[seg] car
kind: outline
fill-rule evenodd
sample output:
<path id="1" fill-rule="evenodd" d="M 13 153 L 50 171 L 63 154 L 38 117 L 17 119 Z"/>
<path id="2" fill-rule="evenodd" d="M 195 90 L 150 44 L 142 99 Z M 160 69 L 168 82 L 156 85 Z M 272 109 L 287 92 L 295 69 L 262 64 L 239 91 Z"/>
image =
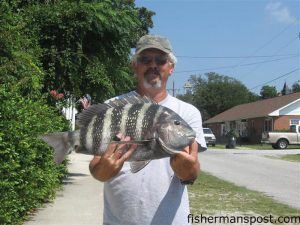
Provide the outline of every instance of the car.
<path id="1" fill-rule="evenodd" d="M 216 138 L 211 129 L 209 128 L 203 128 L 204 137 L 207 145 L 207 147 L 210 143 L 210 145 L 215 146 L 216 142 Z"/>
<path id="2" fill-rule="evenodd" d="M 300 144 L 300 125 L 291 125 L 289 131 L 287 132 L 281 132 L 277 131 L 269 132 L 263 132 L 262 134 L 262 138 L 261 143 L 271 144 L 274 149 L 285 149 L 289 146 L 287 145 L 296 145 Z"/>

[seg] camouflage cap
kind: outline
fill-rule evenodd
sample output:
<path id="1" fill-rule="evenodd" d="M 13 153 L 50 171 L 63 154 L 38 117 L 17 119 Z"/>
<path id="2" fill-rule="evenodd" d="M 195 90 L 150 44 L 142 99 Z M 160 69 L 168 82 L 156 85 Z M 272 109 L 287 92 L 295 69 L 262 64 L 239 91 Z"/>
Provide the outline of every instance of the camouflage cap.
<path id="1" fill-rule="evenodd" d="M 158 49 L 168 54 L 172 52 L 172 47 L 168 39 L 164 37 L 156 35 L 144 35 L 146 36 L 142 36 L 137 43 L 136 50 L 136 54 L 138 54 L 142 52 L 143 50 L 151 48 Z"/>

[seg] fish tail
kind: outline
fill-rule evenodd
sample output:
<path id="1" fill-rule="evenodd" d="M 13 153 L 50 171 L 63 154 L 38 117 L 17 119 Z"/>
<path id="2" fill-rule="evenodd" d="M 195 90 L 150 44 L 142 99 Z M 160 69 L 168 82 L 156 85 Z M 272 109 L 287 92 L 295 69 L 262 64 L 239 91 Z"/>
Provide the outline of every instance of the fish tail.
<path id="1" fill-rule="evenodd" d="M 66 157 L 66 155 L 74 149 L 74 137 L 76 136 L 77 132 L 78 131 L 73 131 L 75 132 L 60 132 L 47 134 L 41 137 L 44 141 L 54 148 L 54 161 L 58 164 L 62 162 Z"/>

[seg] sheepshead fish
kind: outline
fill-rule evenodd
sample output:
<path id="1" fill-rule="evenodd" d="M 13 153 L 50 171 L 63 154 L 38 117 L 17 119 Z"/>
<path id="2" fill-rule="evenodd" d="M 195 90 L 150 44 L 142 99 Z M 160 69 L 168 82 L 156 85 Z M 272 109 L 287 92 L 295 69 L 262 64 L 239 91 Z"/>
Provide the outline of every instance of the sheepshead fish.
<path id="1" fill-rule="evenodd" d="M 157 104 L 146 96 L 142 97 L 138 95 L 126 95 L 120 99 L 116 99 L 106 103 L 93 105 L 79 115 L 79 129 L 72 132 L 63 132 L 46 134 L 41 138 L 46 142 L 53 147 L 55 151 L 54 156 L 55 163 L 61 163 L 65 158 L 68 152 L 74 149 L 78 153 L 97 155 L 102 155 L 106 150 L 109 144 L 113 142 L 119 143 L 115 138 L 117 133 L 121 133 L 126 136 L 130 136 L 132 140 L 127 143 L 134 143 L 138 145 L 137 149 L 128 160 L 131 162 L 131 171 L 136 172 L 148 164 L 149 160 L 168 157 L 183 150 L 183 148 L 189 145 L 194 141 L 196 134 L 188 124 L 176 113 L 170 109 Z"/>

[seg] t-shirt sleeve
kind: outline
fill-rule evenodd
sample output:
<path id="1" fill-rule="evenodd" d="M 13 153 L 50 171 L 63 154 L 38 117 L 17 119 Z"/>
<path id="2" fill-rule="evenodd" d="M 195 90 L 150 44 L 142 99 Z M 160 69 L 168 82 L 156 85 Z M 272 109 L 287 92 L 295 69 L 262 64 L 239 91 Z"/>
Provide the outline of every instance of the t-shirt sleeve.
<path id="1" fill-rule="evenodd" d="M 202 124 L 202 117 L 200 111 L 195 107 L 191 105 L 188 105 L 188 107 L 186 107 L 185 114 L 185 119 L 186 121 L 192 128 L 196 133 L 196 140 L 203 150 L 207 148 L 206 143 L 204 137 L 203 129 Z"/>

